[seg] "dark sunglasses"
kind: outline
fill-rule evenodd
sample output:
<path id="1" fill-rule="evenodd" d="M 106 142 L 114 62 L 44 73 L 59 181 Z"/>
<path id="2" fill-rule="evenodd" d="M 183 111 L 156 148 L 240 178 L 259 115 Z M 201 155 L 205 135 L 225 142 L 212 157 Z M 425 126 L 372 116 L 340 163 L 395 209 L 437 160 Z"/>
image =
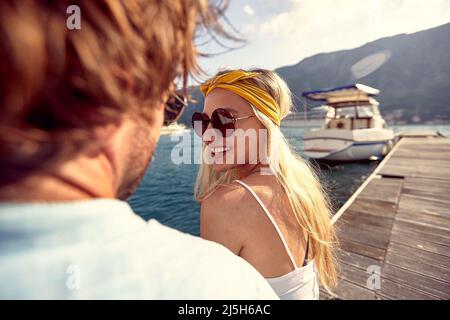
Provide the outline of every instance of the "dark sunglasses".
<path id="1" fill-rule="evenodd" d="M 187 106 L 188 106 L 188 101 L 186 96 L 180 94 L 174 93 L 173 93 L 168 100 L 165 105 L 164 116 L 164 125 L 166 126 L 178 120 Z"/>
<path id="2" fill-rule="evenodd" d="M 235 124 L 238 120 L 246 119 L 254 116 L 255 115 L 246 116 L 238 118 L 234 116 L 231 112 L 225 109 L 219 108 L 214 110 L 210 119 L 205 113 L 195 112 L 192 116 L 192 126 L 195 132 L 198 136 L 202 137 L 211 122 L 212 127 L 220 131 L 223 137 L 229 136 L 236 129 Z"/>

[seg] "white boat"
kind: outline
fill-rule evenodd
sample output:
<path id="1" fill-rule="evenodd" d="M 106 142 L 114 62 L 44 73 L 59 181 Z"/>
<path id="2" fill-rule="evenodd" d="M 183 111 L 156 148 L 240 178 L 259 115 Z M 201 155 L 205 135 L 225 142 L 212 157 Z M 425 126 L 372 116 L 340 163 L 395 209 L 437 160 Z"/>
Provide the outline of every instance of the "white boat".
<path id="1" fill-rule="evenodd" d="M 304 92 L 302 96 L 315 101 L 325 101 L 329 109 L 322 127 L 318 129 L 312 129 L 304 134 L 304 153 L 311 158 L 330 161 L 354 161 L 376 159 L 382 158 L 389 152 L 393 145 L 394 133 L 386 124 L 379 111 L 379 103 L 372 97 L 379 94 L 379 90 L 360 84 L 317 91 Z"/>
<path id="2" fill-rule="evenodd" d="M 177 123 L 178 122 L 174 122 L 167 126 L 163 126 L 161 130 L 161 135 L 170 135 L 179 134 L 186 130 L 189 130 L 185 125 Z"/>

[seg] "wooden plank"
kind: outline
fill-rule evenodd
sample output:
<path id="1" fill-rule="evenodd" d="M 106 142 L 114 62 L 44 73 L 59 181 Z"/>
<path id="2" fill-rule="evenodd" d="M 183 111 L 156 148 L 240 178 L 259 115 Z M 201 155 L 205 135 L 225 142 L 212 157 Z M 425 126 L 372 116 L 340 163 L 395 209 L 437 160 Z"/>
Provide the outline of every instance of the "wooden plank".
<path id="1" fill-rule="evenodd" d="M 430 221 L 420 221 L 416 219 L 412 219 L 407 216 L 403 215 L 400 215 L 400 216 L 396 218 L 396 223 L 399 222 L 403 222 L 411 224 L 409 225 L 414 225 L 420 227 L 424 229 L 428 228 L 430 233 L 440 233 L 444 235 L 448 235 L 450 229 L 445 226 L 439 226 L 429 222 Z"/>
<path id="2" fill-rule="evenodd" d="M 340 247 L 344 250 L 348 251 L 379 260 L 383 260 L 389 240 L 391 232 L 390 228 L 392 227 L 393 219 L 387 219 L 389 223 L 381 226 L 377 226 L 366 224 L 361 222 L 361 217 L 357 215 L 348 217 L 347 214 L 338 221 L 336 228 L 337 227 L 338 238 L 340 239 Z"/>
<path id="3" fill-rule="evenodd" d="M 427 153 L 434 152 L 443 152 L 442 155 L 444 156 L 450 154 L 450 144 L 449 139 L 428 139 L 424 140 L 404 139 L 402 142 L 401 148 L 395 151 L 400 151 L 413 153 L 419 151 L 426 155 Z M 398 153 L 393 154 L 396 156 Z M 445 153 L 448 152 L 448 154 Z"/>
<path id="4" fill-rule="evenodd" d="M 450 215 L 445 209 L 450 206 L 450 199 L 447 199 L 450 189 L 444 189 L 436 190 L 435 188 L 431 188 L 427 190 L 411 189 L 403 189 L 402 195 L 407 199 L 413 199 L 410 204 L 420 202 L 421 204 L 429 202 L 434 203 L 440 208 L 443 206 L 445 210 L 438 210 L 438 212 L 443 211 L 446 216 L 450 217 Z M 433 211 L 430 212 L 433 213 Z"/>
<path id="5" fill-rule="evenodd" d="M 394 235 L 399 235 L 406 238 L 410 239 L 413 241 L 423 240 L 434 244 L 442 246 L 447 247 L 450 252 L 450 239 L 448 239 L 439 235 L 426 233 L 407 228 L 406 227 L 398 226 L 401 223 L 397 222 L 397 224 L 392 228 L 391 242 Z"/>
<path id="6" fill-rule="evenodd" d="M 410 164 L 411 166 L 428 167 L 430 166 L 430 159 L 426 159 L 422 158 L 422 159 L 415 158 L 409 159 L 402 157 L 397 156 L 393 156 L 389 161 L 389 165 L 395 165 L 402 166 Z M 450 169 L 450 158 L 445 158 L 447 159 L 433 159 L 433 168 L 440 168 L 440 170 L 446 170 Z"/>
<path id="7" fill-rule="evenodd" d="M 373 215 L 380 217 L 391 218 L 395 216 L 396 210 L 396 205 L 389 203 L 384 202 L 375 200 L 364 200 L 356 199 L 352 204 L 347 210 L 355 212 L 360 212 Z"/>
<path id="8" fill-rule="evenodd" d="M 393 299 L 410 300 L 436 300 L 440 298 L 432 295 L 414 288 L 409 287 L 408 285 L 392 281 L 393 280 L 385 279 L 381 278 L 381 287 L 379 291 L 383 296 L 389 297 Z"/>
<path id="9" fill-rule="evenodd" d="M 376 230 L 382 232 L 390 232 L 391 229 L 394 222 L 394 218 L 377 217 L 373 215 L 365 213 L 359 212 L 355 212 L 351 210 L 348 210 L 345 215 L 341 216 L 341 223 L 348 225 L 348 224 L 352 224 L 364 227 L 370 230 Z"/>
<path id="10" fill-rule="evenodd" d="M 350 210 L 347 210 L 340 220 L 342 220 L 341 223 L 347 223 L 363 224 L 369 227 L 372 227 L 384 229 L 391 229 L 394 222 L 394 218 L 392 217 L 384 218 L 386 217 L 375 216 L 371 214 L 368 214 L 364 212 L 358 212 Z"/>
<path id="11" fill-rule="evenodd" d="M 401 141 L 401 148 L 396 148 L 390 158 L 399 158 L 404 157 L 410 159 L 422 159 L 426 158 L 433 159 L 439 159 L 448 160 L 450 157 L 450 144 L 446 143 L 443 143 L 438 140 L 429 140 L 427 145 L 422 142 L 422 144 L 409 141 L 408 139 Z M 445 139 L 441 141 L 449 140 L 450 139 Z"/>
<path id="12" fill-rule="evenodd" d="M 408 177 L 404 179 L 404 183 L 403 188 L 406 189 L 413 188 L 411 189 L 427 190 L 431 188 L 435 191 L 446 191 L 450 190 L 450 181 L 441 180 L 426 178 L 425 178 Z M 428 163 L 429 166 L 431 164 L 429 163 L 434 163 L 434 161 Z"/>
<path id="13" fill-rule="evenodd" d="M 414 287 L 420 288 L 422 291 L 442 299 L 450 299 L 450 285 L 446 282 L 425 276 L 421 274 L 417 273 L 386 263 L 383 267 L 382 272 L 382 277 L 396 282 L 405 284 Z"/>
<path id="14" fill-rule="evenodd" d="M 350 252 L 348 252 L 338 249 L 336 253 L 339 260 L 341 261 L 345 261 L 346 264 L 354 266 L 363 270 L 367 270 L 368 267 L 374 265 L 380 265 L 380 262 L 378 260 Z"/>
<path id="15" fill-rule="evenodd" d="M 445 256 L 450 257 L 450 247 L 448 246 L 428 241 L 419 236 L 416 236 L 395 231 L 393 231 L 390 240 L 391 243 L 394 242 L 414 248 L 419 249 L 438 254 Z"/>
<path id="16" fill-rule="evenodd" d="M 450 151 L 450 142 L 448 138 L 442 138 L 444 139 L 437 138 L 439 139 L 403 139 L 402 150 L 407 150 L 412 151 L 417 150 L 428 151 L 437 149 L 441 150 L 446 150 Z"/>
<path id="17" fill-rule="evenodd" d="M 399 135 L 400 137 L 417 138 L 422 138 L 420 139 L 427 137 L 439 137 L 438 133 L 435 131 L 424 130 L 420 131 L 408 131 L 400 132 Z"/>
<path id="18" fill-rule="evenodd" d="M 413 147 L 413 150 L 418 148 L 429 149 L 435 147 L 440 147 L 450 149 L 450 142 L 448 138 L 446 137 L 440 137 L 438 138 L 430 138 L 426 139 L 420 138 L 406 138 L 401 140 L 403 143 L 402 148 L 407 149 Z"/>
<path id="19" fill-rule="evenodd" d="M 416 232 L 420 234 L 424 234 L 433 235 L 441 237 L 445 245 L 446 241 L 450 239 L 450 234 L 446 228 L 437 228 L 432 225 L 420 223 L 411 220 L 405 219 L 397 219 L 393 226 L 393 230 L 406 230 Z"/>
<path id="20" fill-rule="evenodd" d="M 415 196 L 430 197 L 437 197 L 441 199 L 447 199 L 448 195 L 450 192 L 450 181 L 425 178 L 411 177 L 405 177 L 403 186 L 402 193 Z"/>
<path id="21" fill-rule="evenodd" d="M 450 283 L 450 273 L 447 269 L 432 263 L 427 262 L 410 255 L 403 255 L 393 251 L 388 250 L 386 254 L 385 260 L 385 264 L 391 264 L 398 267 L 426 276 L 449 283 Z"/>
<path id="22" fill-rule="evenodd" d="M 432 264 L 440 267 L 444 270 L 447 270 L 450 277 L 450 258 L 442 255 L 426 251 L 419 248 L 414 248 L 395 242 L 391 242 L 388 249 L 388 253 L 394 253 L 400 257 L 407 256 L 416 259 L 425 263 Z"/>
<path id="23" fill-rule="evenodd" d="M 450 180 L 450 170 L 442 168 L 426 167 L 422 167 L 418 165 L 414 165 L 414 162 L 409 163 L 406 160 L 403 165 L 387 163 L 380 171 L 379 174 L 387 176 L 415 177 L 432 178 L 444 180 Z M 404 159 L 407 160 L 407 158 Z"/>
<path id="24" fill-rule="evenodd" d="M 387 202 L 395 205 L 398 201 L 400 193 L 402 186 L 402 180 L 397 179 L 381 178 L 373 179 L 370 182 L 359 195 L 357 199 L 376 200 L 383 202 Z"/>
<path id="25" fill-rule="evenodd" d="M 429 177 L 439 179 L 450 179 L 450 170 L 446 170 L 450 159 L 450 139 L 411 139 L 407 139 L 402 139 L 399 144 L 399 148 L 395 149 L 388 162 L 379 170 L 379 174 L 383 175 L 402 176 L 406 177 L 410 176 Z M 430 166 L 429 163 L 431 161 L 436 162 L 436 165 Z"/>
<path id="26" fill-rule="evenodd" d="M 366 244 L 353 241 L 345 239 L 341 239 L 340 241 L 340 245 L 341 249 L 351 253 L 359 254 L 360 255 L 375 259 L 380 261 L 384 259 L 386 252 L 386 250 L 371 246 Z"/>
<path id="27" fill-rule="evenodd" d="M 402 194 L 398 206 L 399 211 L 411 211 L 428 213 L 436 215 L 440 215 L 450 217 L 450 204 L 446 200 L 442 200 L 438 198 L 428 197 L 422 197 L 413 195 Z"/>
<path id="28" fill-rule="evenodd" d="M 441 159 L 444 160 L 448 159 L 448 155 L 443 155 L 441 151 L 437 150 L 432 152 L 420 152 L 423 150 L 416 150 L 416 153 L 404 150 L 400 150 L 395 153 L 395 157 L 401 157 L 407 159 L 415 158 L 418 159 L 437 160 Z"/>
<path id="29" fill-rule="evenodd" d="M 385 232 L 381 232 L 373 230 L 372 232 L 369 232 L 360 228 L 356 228 L 351 225 L 342 224 L 338 226 L 339 231 L 338 232 L 339 238 L 361 243 L 369 245 L 378 248 L 383 249 L 387 248 L 389 241 L 390 234 Z"/>
<path id="30" fill-rule="evenodd" d="M 444 217 L 437 215 L 428 214 L 428 213 L 409 211 L 399 211 L 396 216 L 396 220 L 411 221 L 409 222 L 420 223 L 426 225 L 428 225 L 432 227 L 447 230 L 450 234 L 450 228 L 447 226 L 450 226 L 450 218 Z"/>
<path id="31" fill-rule="evenodd" d="M 342 299 L 355 300 L 371 300 L 375 299 L 375 293 L 372 291 L 354 284 L 344 279 L 340 279 L 337 286 L 333 291 L 338 297 Z"/>

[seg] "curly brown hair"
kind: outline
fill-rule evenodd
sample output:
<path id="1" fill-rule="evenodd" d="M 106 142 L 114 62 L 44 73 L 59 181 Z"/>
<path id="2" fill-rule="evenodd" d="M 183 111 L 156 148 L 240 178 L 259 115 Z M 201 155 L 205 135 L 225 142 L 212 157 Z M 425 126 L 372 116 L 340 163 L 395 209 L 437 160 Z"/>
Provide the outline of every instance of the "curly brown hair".
<path id="1" fill-rule="evenodd" d="M 0 5 L 0 140 L 0 185 L 19 179 L 31 170 L 45 169 L 59 160 L 78 151 L 89 143 L 89 132 L 93 127 L 119 121 L 126 114 L 133 114 L 151 120 L 153 107 L 161 102 L 162 94 L 168 91 L 175 77 L 185 79 L 189 73 L 198 73 L 197 56 L 194 40 L 199 27 L 222 32 L 218 20 L 226 3 L 220 2 L 214 5 L 206 0 L 58 0 L 1 0 Z M 70 30 L 66 27 L 67 7 L 75 4 L 81 8 L 81 30 Z"/>

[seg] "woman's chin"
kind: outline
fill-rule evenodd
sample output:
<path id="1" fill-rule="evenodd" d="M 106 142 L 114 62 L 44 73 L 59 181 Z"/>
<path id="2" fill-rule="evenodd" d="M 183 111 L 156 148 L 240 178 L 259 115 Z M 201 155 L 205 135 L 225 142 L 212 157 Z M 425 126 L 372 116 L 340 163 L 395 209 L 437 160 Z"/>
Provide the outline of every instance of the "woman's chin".
<path id="1" fill-rule="evenodd" d="M 219 164 L 213 163 L 212 166 L 213 170 L 217 173 L 222 173 L 228 170 L 242 168 L 246 166 L 246 164 Z"/>
<path id="2" fill-rule="evenodd" d="M 221 173 L 233 168 L 235 166 L 231 164 L 222 164 L 214 163 L 212 166 L 213 170 L 218 173 Z"/>

